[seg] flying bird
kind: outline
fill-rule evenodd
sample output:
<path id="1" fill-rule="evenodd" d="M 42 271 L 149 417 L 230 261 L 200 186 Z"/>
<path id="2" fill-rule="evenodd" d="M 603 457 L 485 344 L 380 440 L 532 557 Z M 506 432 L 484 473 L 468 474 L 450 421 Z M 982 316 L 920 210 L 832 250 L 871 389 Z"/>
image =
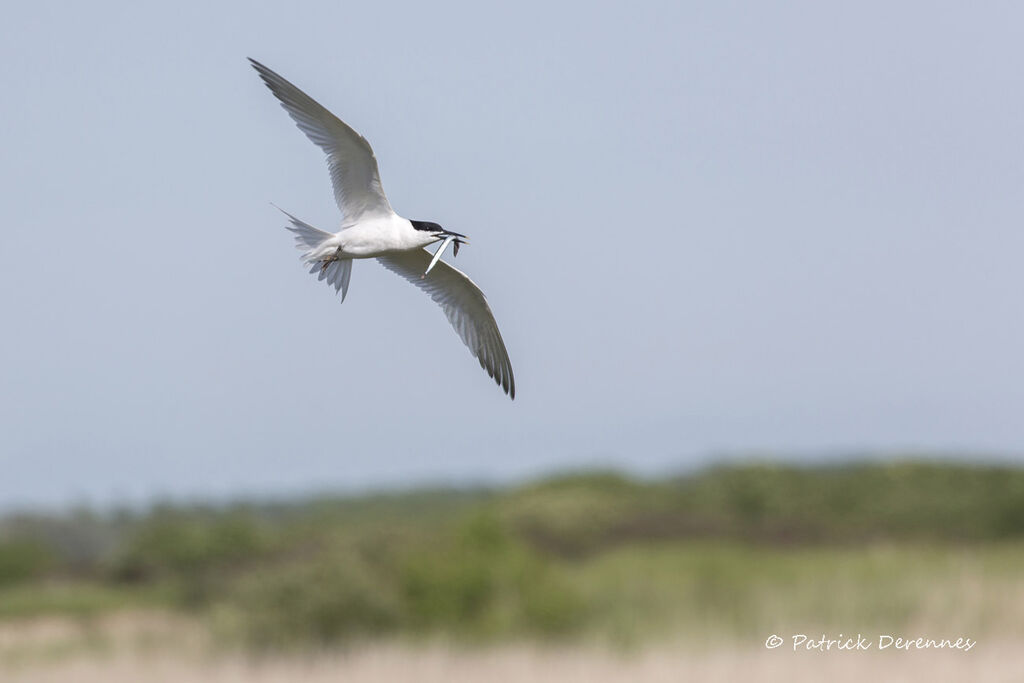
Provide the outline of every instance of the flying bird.
<path id="1" fill-rule="evenodd" d="M 334 287 L 344 301 L 349 287 L 353 260 L 374 258 L 386 268 L 403 277 L 426 293 L 442 308 L 450 323 L 481 366 L 511 398 L 515 398 L 515 382 L 507 351 L 490 308 L 482 291 L 465 274 L 440 259 L 449 244 L 453 244 L 453 256 L 457 256 L 460 245 L 469 243 L 465 235 L 447 230 L 435 222 L 410 220 L 395 214 L 382 188 L 376 157 L 368 141 L 357 132 L 290 82 L 257 61 L 249 59 L 260 77 L 304 134 L 325 152 L 336 201 L 342 214 L 341 229 L 333 233 L 318 229 L 285 212 L 303 259 L 312 273 Z M 440 246 L 433 255 L 424 248 L 439 242 Z"/>

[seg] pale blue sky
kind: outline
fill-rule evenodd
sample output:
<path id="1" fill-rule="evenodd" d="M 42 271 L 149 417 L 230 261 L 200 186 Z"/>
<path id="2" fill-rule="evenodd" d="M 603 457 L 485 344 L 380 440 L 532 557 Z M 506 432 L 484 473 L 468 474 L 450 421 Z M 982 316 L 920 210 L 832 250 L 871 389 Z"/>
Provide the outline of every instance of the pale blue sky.
<path id="1" fill-rule="evenodd" d="M 5 228 L 0 232 L 0 505 L 135 502 L 158 496 L 228 495 L 509 478 L 594 463 L 651 471 L 678 468 L 719 453 L 751 450 L 800 453 L 919 448 L 1024 454 L 1024 94 L 1023 10 L 1013 3 L 766 3 L 511 3 L 501 9 L 474 3 L 96 3 L 10 4 L 0 23 L 0 180 Z M 357 262 L 347 303 L 305 273 L 272 201 L 317 226 L 333 229 L 338 218 L 322 157 L 281 111 L 244 59 L 257 58 L 308 91 L 372 141 L 392 205 L 405 216 L 438 222 L 473 238 L 456 262 L 488 293 L 515 367 L 519 397 L 512 403 L 487 379 L 428 298 L 373 262 Z"/>

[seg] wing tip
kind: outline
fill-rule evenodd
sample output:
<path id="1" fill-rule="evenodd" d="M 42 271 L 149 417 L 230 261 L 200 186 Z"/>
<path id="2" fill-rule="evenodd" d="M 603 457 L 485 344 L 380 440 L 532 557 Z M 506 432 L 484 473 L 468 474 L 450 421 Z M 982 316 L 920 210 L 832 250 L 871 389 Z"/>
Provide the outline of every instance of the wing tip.
<path id="1" fill-rule="evenodd" d="M 263 74 L 270 71 L 270 69 L 257 60 L 251 57 L 246 57 L 249 63 L 258 73 Z"/>
<path id="2" fill-rule="evenodd" d="M 514 377 L 510 365 L 507 365 L 502 368 L 499 368 L 492 372 L 491 368 L 487 368 L 488 372 L 498 385 L 510 399 L 514 401 L 516 393 Z"/>

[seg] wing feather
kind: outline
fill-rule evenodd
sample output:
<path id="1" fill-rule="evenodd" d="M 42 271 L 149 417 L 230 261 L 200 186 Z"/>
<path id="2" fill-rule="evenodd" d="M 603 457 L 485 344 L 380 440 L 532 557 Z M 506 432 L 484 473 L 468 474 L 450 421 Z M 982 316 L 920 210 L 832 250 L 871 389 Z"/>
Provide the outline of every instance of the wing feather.
<path id="1" fill-rule="evenodd" d="M 250 58 L 251 63 L 267 86 L 305 135 L 326 153 L 328 165 L 337 204 L 347 220 L 353 222 L 365 214 L 387 215 L 393 212 L 381 185 L 377 161 L 370 145 L 365 138 L 279 74 Z"/>
<path id="2" fill-rule="evenodd" d="M 482 291 L 464 274 L 441 259 L 426 277 L 422 277 L 432 257 L 430 251 L 418 249 L 410 251 L 392 253 L 376 258 L 384 267 L 401 276 L 425 292 L 441 307 L 452 326 L 482 367 L 511 398 L 515 399 L 515 381 L 509 357 L 492 312 Z"/>

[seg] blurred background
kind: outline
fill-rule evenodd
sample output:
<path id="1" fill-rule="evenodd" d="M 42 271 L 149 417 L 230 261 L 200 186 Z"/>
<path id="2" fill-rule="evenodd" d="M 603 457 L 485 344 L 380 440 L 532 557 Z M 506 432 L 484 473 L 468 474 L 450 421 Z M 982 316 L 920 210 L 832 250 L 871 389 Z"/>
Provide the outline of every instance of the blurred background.
<path id="1" fill-rule="evenodd" d="M 131 680 L 157 670 L 168 680 L 465 678 L 730 679 L 754 669 L 786 680 L 924 674 L 962 678 L 964 661 L 1010 678 L 1024 676 L 1024 658 L 1007 656 L 1024 628 L 1024 366 L 1021 306 L 1024 151 L 1020 7 L 867 3 L 846 7 L 816 3 L 531 3 L 239 3 L 11 5 L 0 28 L 0 177 L 7 225 L 0 238 L 0 676 L 5 680 Z M 321 152 L 303 138 L 244 59 L 253 56 L 293 81 L 371 140 L 391 203 L 402 216 L 434 221 L 473 238 L 456 263 L 486 291 L 511 355 L 519 389 L 512 403 L 486 378 L 427 297 L 372 262 L 357 263 L 346 303 L 304 271 L 274 203 L 326 230 L 339 221 Z M 813 632 L 972 638 L 986 644 L 973 652 L 806 656 L 763 648 L 768 635 Z"/>

